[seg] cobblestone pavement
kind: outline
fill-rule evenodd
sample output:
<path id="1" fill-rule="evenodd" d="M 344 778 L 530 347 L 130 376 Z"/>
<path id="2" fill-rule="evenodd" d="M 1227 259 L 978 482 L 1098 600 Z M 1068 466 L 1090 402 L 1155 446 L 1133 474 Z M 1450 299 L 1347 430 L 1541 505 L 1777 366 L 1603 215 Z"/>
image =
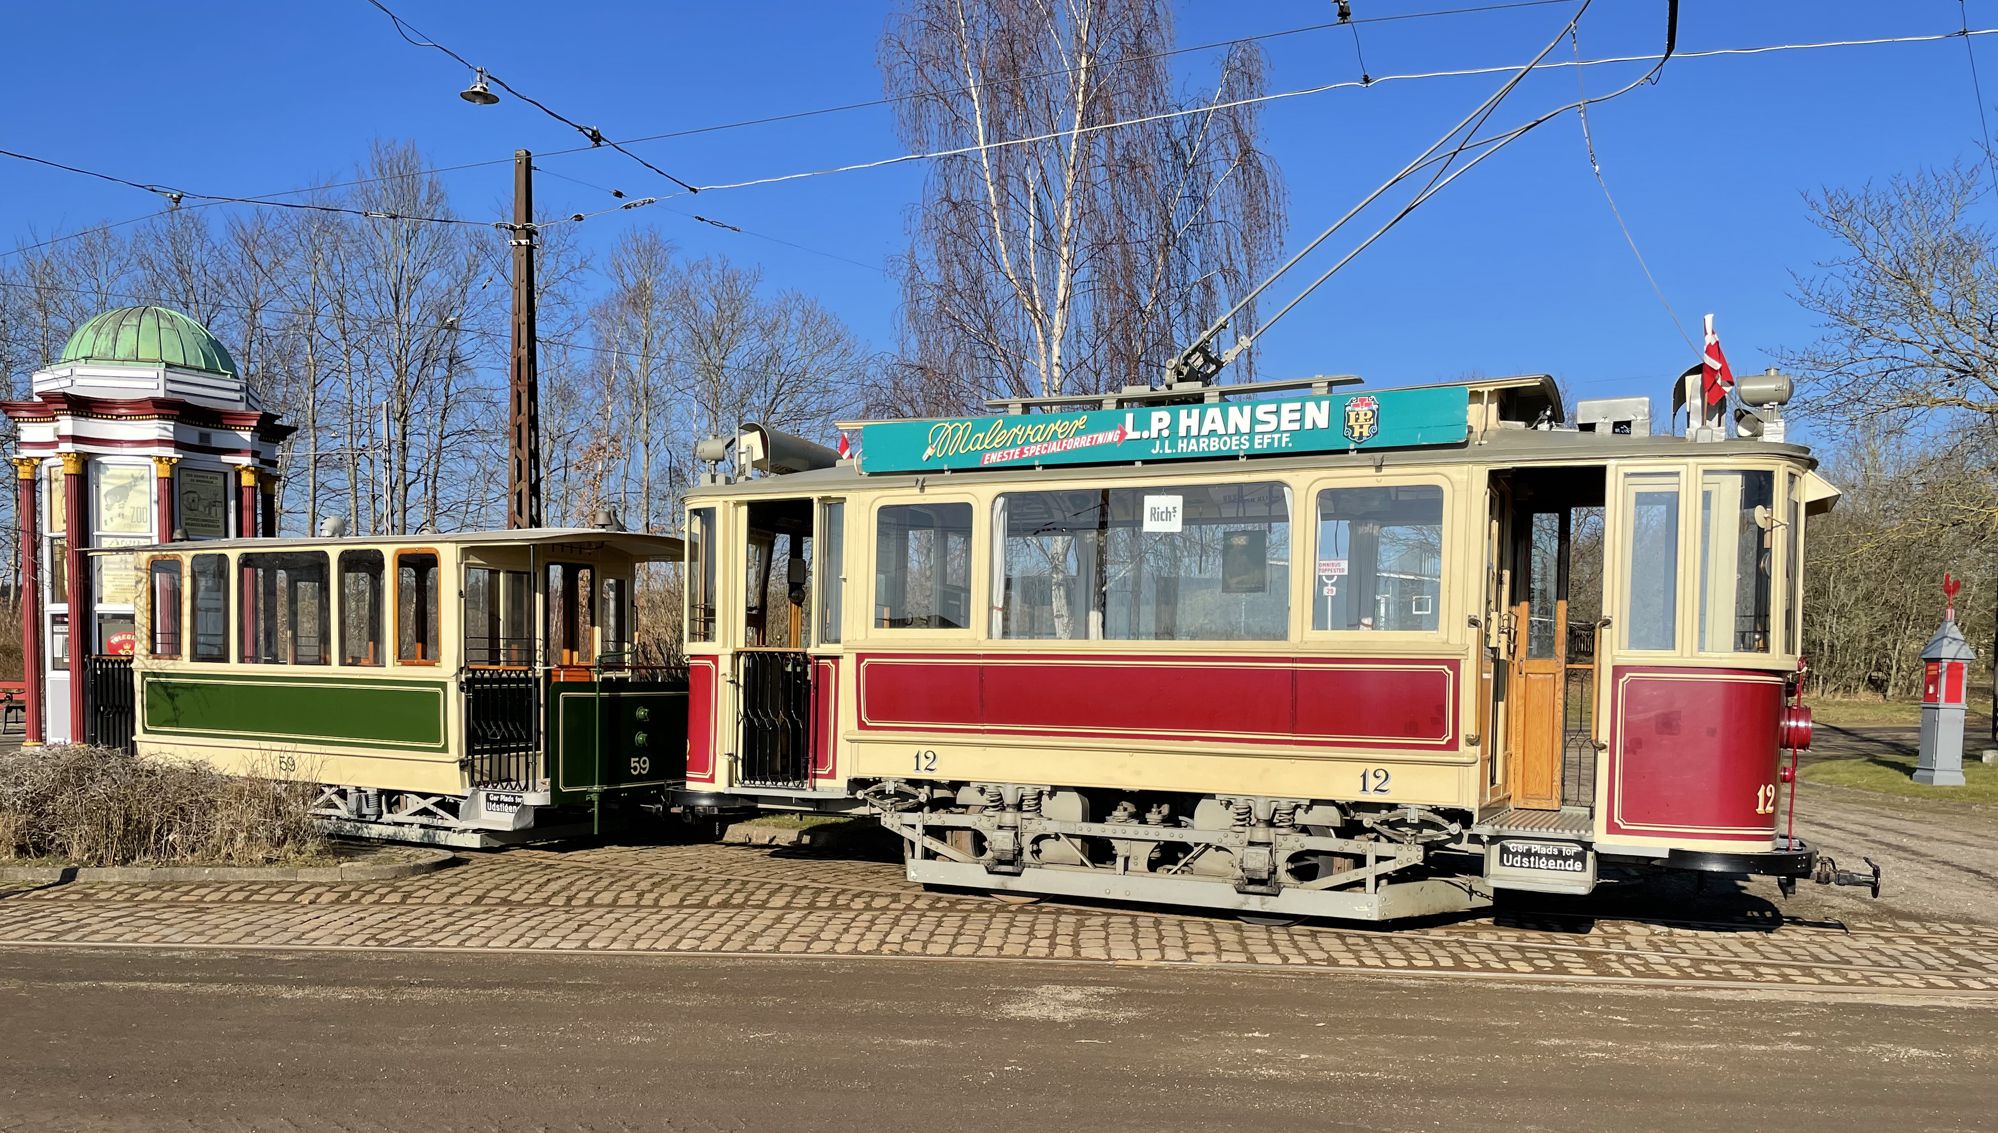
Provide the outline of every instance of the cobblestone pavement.
<path id="1" fill-rule="evenodd" d="M 457 868 L 390 882 L 101 885 L 0 889 L 0 945 L 118 945 L 164 947 L 391 948 L 757 955 L 907 956 L 1272 966 L 1542 979 L 1912 993 L 1998 1002 L 1998 934 L 1978 926 L 1938 921 L 1795 923 L 1772 916 L 1715 923 L 1637 919 L 1600 912 L 1527 913 L 1394 928 L 1325 925 L 1267 928 L 1218 917 L 1105 906 L 1001 903 L 984 896 L 926 891 L 905 880 L 897 863 L 808 856 L 756 848 L 697 845 L 513 851 L 471 855 Z"/>

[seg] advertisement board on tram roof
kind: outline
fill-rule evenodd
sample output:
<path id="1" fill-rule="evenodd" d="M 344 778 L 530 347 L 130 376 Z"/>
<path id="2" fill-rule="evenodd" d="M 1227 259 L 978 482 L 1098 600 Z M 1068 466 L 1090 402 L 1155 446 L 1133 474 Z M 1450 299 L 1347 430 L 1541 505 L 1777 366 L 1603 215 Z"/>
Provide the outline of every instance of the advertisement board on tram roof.
<path id="1" fill-rule="evenodd" d="M 1289 455 L 1463 443 L 1468 434 L 1469 391 L 1463 385 L 1206 403 L 873 423 L 862 426 L 858 468 L 864 474 L 1099 464 L 1241 456 Z"/>

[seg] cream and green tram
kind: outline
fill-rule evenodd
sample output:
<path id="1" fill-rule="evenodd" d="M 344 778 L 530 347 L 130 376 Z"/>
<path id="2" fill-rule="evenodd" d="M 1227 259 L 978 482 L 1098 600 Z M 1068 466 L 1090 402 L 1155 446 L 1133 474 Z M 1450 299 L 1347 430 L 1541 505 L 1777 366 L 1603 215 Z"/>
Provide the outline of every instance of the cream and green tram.
<path id="1" fill-rule="evenodd" d="M 197 760 L 229 773 L 281 778 L 318 785 L 318 812 L 344 832 L 475 847 L 597 820 L 605 804 L 657 800 L 680 780 L 684 759 L 685 683 L 681 675 L 632 664 L 634 579 L 641 563 L 678 560 L 683 550 L 676 538 L 597 529 L 537 529 L 367 538 L 266 538 L 186 542 L 119 550 L 139 576 L 136 641 L 128 678 L 101 657 L 92 684 L 128 679 L 131 744 L 142 754 Z"/>
<path id="2" fill-rule="evenodd" d="M 1610 872 L 1674 869 L 1832 879 L 1839 873 L 1789 832 L 1786 755 L 1808 739 L 1808 711 L 1798 706 L 1802 543 L 1807 518 L 1836 499 L 1806 448 L 1763 440 L 1651 436 L 1641 416 L 1585 402 L 1586 428 L 1570 427 L 1551 379 L 1529 377 L 1359 393 L 1337 386 L 1186 387 L 1075 401 L 1001 405 L 993 417 L 858 423 L 853 458 L 749 426 L 738 439 L 738 463 L 768 474 L 711 481 L 687 493 L 688 791 L 779 806 L 870 812 L 903 840 L 911 879 L 946 886 L 1230 909 L 1249 915 L 1389 919 L 1477 907 L 1502 888 L 1586 894 Z"/>

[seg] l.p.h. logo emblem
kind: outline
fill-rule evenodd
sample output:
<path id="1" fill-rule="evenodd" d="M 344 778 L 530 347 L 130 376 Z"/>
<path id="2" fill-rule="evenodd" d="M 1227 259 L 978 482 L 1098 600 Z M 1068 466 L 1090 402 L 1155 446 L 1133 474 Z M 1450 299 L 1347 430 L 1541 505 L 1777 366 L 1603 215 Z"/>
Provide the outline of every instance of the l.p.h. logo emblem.
<path id="1" fill-rule="evenodd" d="M 1344 410 L 1344 434 L 1353 444 L 1361 444 L 1378 434 L 1380 422 L 1379 406 L 1377 399 L 1369 395 L 1351 397 L 1346 403 Z"/>

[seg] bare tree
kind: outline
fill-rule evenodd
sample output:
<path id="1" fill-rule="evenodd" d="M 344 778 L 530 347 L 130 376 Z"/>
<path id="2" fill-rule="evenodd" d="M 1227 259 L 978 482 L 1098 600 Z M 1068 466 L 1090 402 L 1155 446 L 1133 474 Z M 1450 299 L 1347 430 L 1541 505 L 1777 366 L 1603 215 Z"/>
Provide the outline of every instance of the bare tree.
<path id="1" fill-rule="evenodd" d="M 904 268 L 905 358 L 876 397 L 879 409 L 924 412 L 971 406 L 984 397 L 1084 393 L 1153 380 L 1184 345 L 1272 266 L 1284 223 L 1282 190 L 1273 162 L 1261 148 L 1256 108 L 1239 102 L 1264 90 L 1263 59 L 1253 47 L 1237 46 L 1190 103 L 1176 101 L 1164 56 L 1172 40 L 1171 8 L 1160 0 L 1064 0 L 1048 4 L 969 4 L 962 0 L 913 0 L 892 19 L 879 55 L 904 142 L 924 150 L 976 149 L 936 160 L 912 220 L 911 246 Z M 1253 308 L 1238 331 L 1253 328 Z"/>

